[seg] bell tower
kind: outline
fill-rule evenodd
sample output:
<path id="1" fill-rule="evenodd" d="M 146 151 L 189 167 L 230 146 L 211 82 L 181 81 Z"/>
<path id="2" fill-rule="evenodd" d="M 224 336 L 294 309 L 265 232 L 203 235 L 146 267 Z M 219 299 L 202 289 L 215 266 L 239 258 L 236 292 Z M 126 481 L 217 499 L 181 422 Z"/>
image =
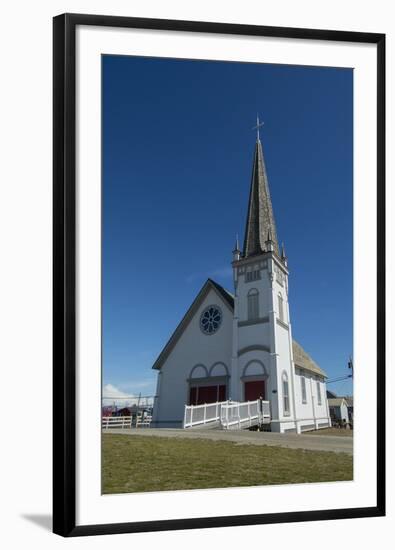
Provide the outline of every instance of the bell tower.
<path id="1" fill-rule="evenodd" d="M 272 431 L 295 430 L 294 372 L 292 350 L 292 338 L 288 302 L 288 267 L 284 247 L 280 253 L 274 216 L 259 129 L 262 125 L 257 118 L 257 136 L 255 147 L 243 249 L 240 250 L 237 238 L 233 255 L 233 276 L 235 300 L 233 326 L 232 359 L 230 397 L 236 401 L 252 400 L 261 397 L 271 403 Z"/>

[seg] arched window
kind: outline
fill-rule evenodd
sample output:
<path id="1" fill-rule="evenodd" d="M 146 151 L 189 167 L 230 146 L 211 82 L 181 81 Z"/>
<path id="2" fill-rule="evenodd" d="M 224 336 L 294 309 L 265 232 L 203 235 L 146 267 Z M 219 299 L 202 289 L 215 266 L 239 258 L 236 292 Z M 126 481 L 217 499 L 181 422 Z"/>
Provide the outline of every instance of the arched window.
<path id="1" fill-rule="evenodd" d="M 289 390 L 288 375 L 284 372 L 282 376 L 283 401 L 283 412 L 285 415 L 290 414 Z"/>
<path id="2" fill-rule="evenodd" d="M 259 294 L 257 289 L 250 289 L 247 296 L 248 308 L 248 319 L 252 320 L 254 319 L 258 319 L 259 317 Z"/>
<path id="3" fill-rule="evenodd" d="M 278 296 L 278 303 L 279 319 L 284 322 L 284 314 L 283 299 L 281 293 L 279 293 Z"/>

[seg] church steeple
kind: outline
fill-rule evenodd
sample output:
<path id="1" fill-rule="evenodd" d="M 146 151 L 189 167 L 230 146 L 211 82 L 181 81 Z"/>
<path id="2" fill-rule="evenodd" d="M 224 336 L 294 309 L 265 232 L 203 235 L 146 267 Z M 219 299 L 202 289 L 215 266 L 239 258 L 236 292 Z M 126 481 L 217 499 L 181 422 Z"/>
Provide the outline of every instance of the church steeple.
<path id="1" fill-rule="evenodd" d="M 236 239 L 235 244 L 233 251 L 233 259 L 234 261 L 238 261 L 240 259 L 241 251 L 239 246 L 239 242 L 238 235 L 236 235 Z"/>
<path id="2" fill-rule="evenodd" d="M 279 255 L 279 249 L 273 211 L 261 142 L 259 136 L 259 127 L 262 126 L 257 118 L 257 138 L 255 148 L 248 209 L 243 250 L 243 258 L 262 253 L 266 248 L 265 244 L 269 234 L 273 246 L 273 250 Z"/>

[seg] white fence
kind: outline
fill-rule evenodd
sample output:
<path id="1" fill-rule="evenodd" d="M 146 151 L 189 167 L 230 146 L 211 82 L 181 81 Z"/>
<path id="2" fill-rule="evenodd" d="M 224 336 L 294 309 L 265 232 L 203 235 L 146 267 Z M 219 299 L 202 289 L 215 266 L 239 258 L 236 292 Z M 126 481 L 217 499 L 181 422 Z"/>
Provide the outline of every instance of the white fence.
<path id="1" fill-rule="evenodd" d="M 133 424 L 133 417 L 131 416 L 106 417 L 102 417 L 102 429 L 106 430 L 110 428 L 131 428 L 135 426 L 137 428 L 149 428 L 151 424 L 152 419 L 152 415 L 138 415 L 135 419 L 135 424 Z"/>
<path id="2" fill-rule="evenodd" d="M 149 428 L 151 424 L 152 420 L 152 415 L 147 415 L 143 416 L 137 416 L 136 423 L 136 428 L 142 427 L 141 428 L 147 427 Z"/>
<path id="3" fill-rule="evenodd" d="M 201 405 L 186 405 L 185 410 L 183 428 L 190 428 L 202 426 L 213 427 L 217 425 L 224 429 L 238 429 L 245 428 L 264 423 L 270 423 L 270 405 L 269 401 L 257 400 L 243 403 L 227 401 Z"/>
<path id="4" fill-rule="evenodd" d="M 120 416 L 116 417 L 102 417 L 102 429 L 115 428 L 131 428 L 132 424 L 132 417 L 130 416 Z"/>

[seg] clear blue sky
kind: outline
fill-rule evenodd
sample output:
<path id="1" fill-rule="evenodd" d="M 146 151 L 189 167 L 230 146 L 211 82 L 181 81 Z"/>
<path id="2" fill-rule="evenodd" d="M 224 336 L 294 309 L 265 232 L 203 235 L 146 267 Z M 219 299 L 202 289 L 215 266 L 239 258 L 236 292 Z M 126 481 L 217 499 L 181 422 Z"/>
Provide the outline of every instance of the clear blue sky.
<path id="1" fill-rule="evenodd" d="M 332 378 L 348 374 L 346 366 L 352 347 L 352 110 L 353 71 L 345 69 L 105 56 L 103 60 L 103 383 L 112 385 L 126 393 L 154 395 L 156 375 L 151 366 L 206 279 L 211 277 L 232 291 L 230 261 L 236 233 L 243 239 L 255 139 L 253 128 L 257 111 L 264 123 L 261 134 L 279 239 L 285 243 L 289 266 L 290 307 L 293 335 Z M 328 385 L 338 393 L 352 393 L 351 382 Z"/>

